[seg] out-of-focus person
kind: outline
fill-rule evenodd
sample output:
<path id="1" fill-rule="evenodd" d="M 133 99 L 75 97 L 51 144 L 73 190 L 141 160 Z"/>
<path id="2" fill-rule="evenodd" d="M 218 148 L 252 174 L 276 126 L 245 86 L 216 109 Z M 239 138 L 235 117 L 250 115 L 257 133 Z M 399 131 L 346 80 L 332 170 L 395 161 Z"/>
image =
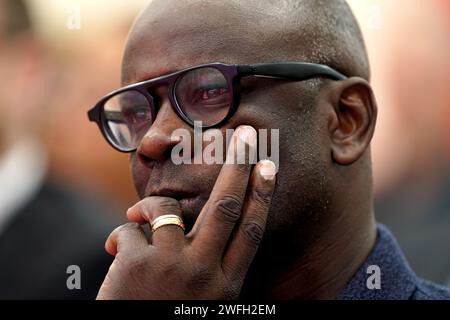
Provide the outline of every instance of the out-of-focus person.
<path id="1" fill-rule="evenodd" d="M 450 31 L 448 3 L 441 1 L 401 0 L 397 1 L 379 1 L 382 22 L 380 30 L 371 33 L 379 37 L 373 44 L 379 53 L 379 59 L 374 59 L 377 66 L 374 82 L 378 90 L 381 104 L 386 106 L 380 110 L 379 130 L 374 137 L 374 178 L 377 195 L 376 214 L 379 221 L 387 225 L 396 236 L 409 262 L 418 275 L 442 284 L 450 284 L 450 160 L 449 156 L 450 96 Z"/>
<path id="2" fill-rule="evenodd" d="M 104 251 L 104 240 L 115 223 L 112 219 L 113 213 L 92 196 L 68 186 L 50 181 L 48 174 L 45 148 L 38 138 L 38 133 L 51 113 L 48 102 L 52 87 L 52 67 L 44 44 L 33 32 L 32 23 L 24 1 L 12 0 L 1 0 L 0 5 L 0 207 L 0 299 L 90 299 L 95 297 L 111 260 Z M 67 280 L 73 272 L 67 269 L 72 265 L 78 266 L 81 271 L 80 283 L 82 288 L 69 290 Z"/>

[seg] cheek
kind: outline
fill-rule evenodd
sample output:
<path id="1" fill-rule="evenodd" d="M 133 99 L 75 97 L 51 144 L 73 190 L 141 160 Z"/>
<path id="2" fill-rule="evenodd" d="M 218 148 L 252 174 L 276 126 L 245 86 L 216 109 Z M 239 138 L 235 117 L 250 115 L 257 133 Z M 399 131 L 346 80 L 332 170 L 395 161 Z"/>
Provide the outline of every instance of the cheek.
<path id="1" fill-rule="evenodd" d="M 132 177 L 134 186 L 137 193 L 140 199 L 144 198 L 146 185 L 147 185 L 149 177 L 149 169 L 144 166 L 141 162 L 137 160 L 135 153 L 133 153 L 130 157 L 129 164 Z"/>
<path id="2" fill-rule="evenodd" d="M 321 205 L 325 202 L 321 200 L 326 194 L 323 185 L 327 180 L 327 161 L 322 154 L 323 145 L 319 134 L 307 123 L 305 118 L 300 115 L 296 116 L 290 118 L 296 121 L 290 122 L 286 121 L 286 128 L 280 130 L 280 143 L 279 156 L 280 166 L 277 179 L 277 185 L 272 203 L 271 210 L 269 231 L 275 233 L 294 231 L 296 226 L 303 221 L 310 218 L 313 213 L 317 211 L 313 206 L 317 204 Z"/>

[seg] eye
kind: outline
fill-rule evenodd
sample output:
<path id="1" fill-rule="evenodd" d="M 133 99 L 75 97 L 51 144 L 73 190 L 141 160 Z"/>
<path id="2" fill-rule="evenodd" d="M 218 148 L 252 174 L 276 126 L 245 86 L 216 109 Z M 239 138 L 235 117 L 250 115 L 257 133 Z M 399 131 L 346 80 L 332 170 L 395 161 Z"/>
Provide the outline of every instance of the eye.
<path id="1" fill-rule="evenodd" d="M 142 107 L 138 107 L 125 113 L 125 119 L 126 117 L 128 123 L 133 124 L 137 124 L 151 120 L 151 115 L 150 110 L 147 109 L 149 108 Z"/>
<path id="2" fill-rule="evenodd" d="M 207 88 L 203 89 L 202 98 L 202 100 L 206 100 L 216 98 L 221 96 L 227 93 L 228 91 L 228 89 L 223 87 L 218 87 L 214 88 Z"/>
<path id="3" fill-rule="evenodd" d="M 147 114 L 149 114 L 144 110 L 138 110 L 135 114 L 136 121 L 137 120 L 145 120 L 147 118 Z"/>

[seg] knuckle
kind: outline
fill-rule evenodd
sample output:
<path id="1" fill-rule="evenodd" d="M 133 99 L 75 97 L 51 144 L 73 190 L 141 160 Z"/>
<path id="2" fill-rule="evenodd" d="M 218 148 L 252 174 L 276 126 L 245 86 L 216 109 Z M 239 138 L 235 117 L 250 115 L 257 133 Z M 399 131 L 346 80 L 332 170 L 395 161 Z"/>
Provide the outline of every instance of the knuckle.
<path id="1" fill-rule="evenodd" d="M 236 222 L 239 218 L 241 214 L 242 201 L 237 196 L 233 195 L 228 195 L 223 197 L 216 201 L 216 209 L 219 211 L 221 218 L 225 219 L 228 222 Z"/>
<path id="2" fill-rule="evenodd" d="M 165 197 L 161 197 L 159 200 L 158 206 L 161 208 L 172 210 L 178 210 L 180 209 L 180 205 L 178 201 L 176 199 Z"/>
<path id="3" fill-rule="evenodd" d="M 264 230 L 263 223 L 254 218 L 248 222 L 244 222 L 241 229 L 244 236 L 247 241 L 248 242 L 253 245 L 258 245 L 261 241 L 264 235 Z"/>
<path id="4" fill-rule="evenodd" d="M 126 223 L 119 227 L 117 231 L 118 239 L 120 239 L 126 236 L 129 232 L 137 229 L 140 228 L 139 224 L 134 222 L 128 222 L 130 223 Z"/>
<path id="5" fill-rule="evenodd" d="M 264 207 L 266 207 L 270 205 L 272 197 L 272 192 L 269 190 L 261 188 L 256 188 L 252 193 L 251 197 L 253 201 L 254 201 Z"/>
<path id="6" fill-rule="evenodd" d="M 129 222 L 119 227 L 118 228 L 116 232 L 115 230 L 116 236 L 117 251 L 135 251 L 138 249 L 131 249 L 128 247 L 126 247 L 126 244 L 133 240 L 134 237 L 136 237 L 136 233 L 141 231 L 142 230 L 139 224 L 137 223 L 133 223 Z"/>

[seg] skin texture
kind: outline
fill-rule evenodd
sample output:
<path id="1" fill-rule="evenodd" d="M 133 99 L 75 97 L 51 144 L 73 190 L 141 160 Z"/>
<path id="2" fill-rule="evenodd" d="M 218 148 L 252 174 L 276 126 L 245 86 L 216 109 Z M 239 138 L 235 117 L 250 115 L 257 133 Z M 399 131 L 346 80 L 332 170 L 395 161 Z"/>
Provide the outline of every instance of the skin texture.
<path id="1" fill-rule="evenodd" d="M 129 274 L 129 265 L 137 265 L 124 259 L 114 264 L 99 294 L 99 298 L 168 298 L 167 292 L 147 289 L 149 285 L 163 288 L 167 283 L 165 277 L 174 274 L 177 281 L 186 285 L 169 294 L 171 298 L 203 298 L 190 289 L 200 282 L 203 294 L 210 298 L 260 297 L 288 299 L 297 298 L 334 298 L 368 255 L 376 236 L 372 205 L 372 186 L 369 144 L 375 127 L 377 107 L 368 79 L 369 75 L 364 45 L 351 13 L 343 1 L 282 1 L 275 6 L 265 1 L 231 2 L 205 1 L 154 1 L 141 13 L 130 34 L 123 60 L 123 85 L 155 77 L 198 64 L 218 61 L 228 63 L 252 63 L 295 60 L 328 64 L 350 77 L 346 81 L 314 80 L 302 82 L 292 82 L 263 78 L 252 78 L 242 81 L 243 90 L 240 107 L 232 119 L 222 126 L 221 130 L 247 125 L 257 129 L 280 129 L 280 161 L 275 190 L 267 218 L 264 207 L 255 213 L 259 222 L 248 234 L 259 247 L 251 266 L 234 271 L 230 281 L 223 281 L 221 276 L 193 280 L 179 275 L 201 266 L 205 275 L 210 265 L 187 249 L 177 263 L 162 264 L 160 268 L 150 267 L 151 261 L 159 261 L 170 255 L 170 250 L 157 252 L 151 259 L 143 259 L 145 249 L 135 249 L 132 261 L 139 261 L 137 269 L 133 269 L 134 282 L 119 274 Z M 234 189 L 243 184 L 238 175 L 216 180 L 222 167 L 218 165 L 174 165 L 170 159 L 170 151 L 176 142 L 170 140 L 171 133 L 178 128 L 192 129 L 175 114 L 167 98 L 167 88 L 159 87 L 154 92 L 161 100 L 158 116 L 130 160 L 130 167 L 137 192 L 142 200 L 138 208 L 128 212 L 128 219 L 141 223 L 155 218 L 142 219 L 153 198 L 179 198 L 195 196 L 193 200 L 179 200 L 180 212 L 189 232 L 183 244 L 190 249 L 191 241 L 204 227 L 204 220 L 196 218 L 209 207 L 213 216 L 224 212 L 210 204 L 214 184 L 229 185 L 228 193 L 240 193 Z M 118 230 L 113 233 L 107 243 L 107 250 L 114 255 L 118 252 L 117 239 L 127 239 Z M 248 242 L 242 241 L 233 259 L 253 258 L 253 254 L 245 254 Z M 205 246 L 226 231 L 219 225 L 204 238 Z M 226 241 L 233 243 L 243 223 L 237 222 L 236 231 Z M 210 257 L 224 256 L 222 250 L 210 251 Z M 171 243 L 175 238 L 167 233 L 166 242 Z M 243 217 L 250 213 L 238 206 Z M 161 205 L 153 211 L 162 213 Z M 255 185 L 255 180 L 250 179 L 250 185 Z M 263 236 L 258 232 L 265 229 Z"/>

